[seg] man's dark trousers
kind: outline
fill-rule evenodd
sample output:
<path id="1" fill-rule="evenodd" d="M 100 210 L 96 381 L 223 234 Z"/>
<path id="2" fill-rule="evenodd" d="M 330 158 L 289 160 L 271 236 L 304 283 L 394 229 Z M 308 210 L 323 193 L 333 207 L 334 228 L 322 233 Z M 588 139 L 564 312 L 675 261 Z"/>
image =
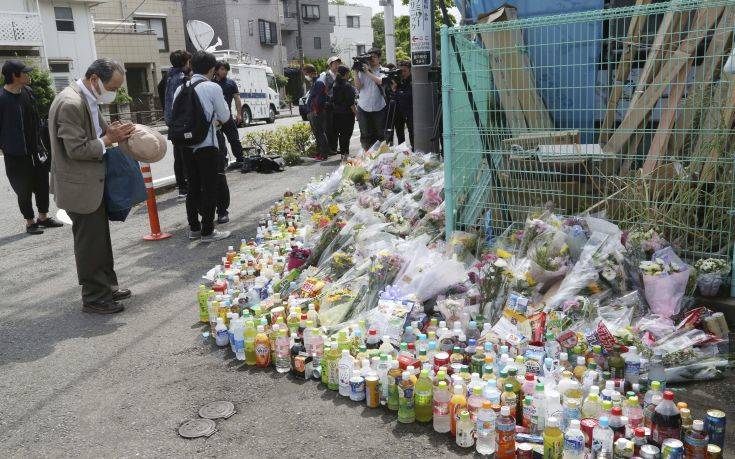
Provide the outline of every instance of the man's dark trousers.
<path id="1" fill-rule="evenodd" d="M 240 142 L 238 130 L 234 119 L 231 117 L 228 121 L 221 126 L 220 132 L 223 133 L 230 145 L 234 157 L 237 162 L 243 162 L 244 160 L 242 146 Z M 227 151 L 225 147 L 224 152 L 226 158 L 227 156 Z"/>
<path id="2" fill-rule="evenodd" d="M 318 154 L 326 159 L 331 153 L 324 128 L 324 123 L 322 113 L 310 112 L 308 116 L 313 135 L 315 136 Z"/>
<path id="3" fill-rule="evenodd" d="M 352 135 L 354 130 L 355 118 L 352 113 L 334 113 L 334 128 L 338 138 L 339 148 L 339 153 L 343 155 L 349 155 L 349 147 Z"/>
<path id="4" fill-rule="evenodd" d="M 222 164 L 222 157 L 219 148 L 212 146 L 200 148 L 195 151 L 189 147 L 184 149 L 185 166 L 189 186 L 189 190 L 186 200 L 186 207 L 188 223 L 191 231 L 201 231 L 202 237 L 212 234 L 214 227 L 214 217 L 219 187 L 221 183 L 218 172 Z M 199 219 L 201 214 L 201 224 Z"/>
<path id="5" fill-rule="evenodd" d="M 324 125 L 324 129 L 325 133 L 331 153 L 337 152 L 338 144 L 338 134 L 335 126 L 334 113 L 333 109 L 329 107 L 329 103 L 327 107 L 321 114 Z"/>
<path id="6" fill-rule="evenodd" d="M 89 214 L 82 214 L 67 212 L 73 224 L 72 229 L 74 241 L 74 250 L 79 283 L 82 287 L 83 304 L 87 304 L 94 301 L 108 301 L 112 299 L 112 294 L 118 287 L 118 282 L 114 267 L 114 263 L 108 219 L 104 198 L 99 207 L 93 212 Z"/>
<path id="7" fill-rule="evenodd" d="M 38 213 L 47 213 L 49 208 L 49 170 L 47 165 L 39 164 L 34 164 L 30 155 L 14 156 L 5 154 L 4 158 L 6 173 L 11 187 L 16 194 L 19 208 L 25 219 L 29 220 L 34 219 L 33 201 L 32 200 L 34 194 Z"/>
<path id="8" fill-rule="evenodd" d="M 226 150 L 225 138 L 221 129 L 217 134 L 218 143 L 221 154 L 221 160 L 220 167 L 218 171 L 218 175 L 219 183 L 217 197 L 216 212 L 218 216 L 223 216 L 228 214 L 228 210 L 230 203 L 230 193 L 226 177 L 226 170 L 228 163 L 227 148 Z M 242 157 L 242 152 L 239 153 Z"/>
<path id="9" fill-rule="evenodd" d="M 386 108 L 375 112 L 369 112 L 362 110 L 358 105 L 358 115 L 357 115 L 360 132 L 361 146 L 366 150 L 372 147 L 375 142 L 384 140 L 386 127 Z"/>
<path id="10" fill-rule="evenodd" d="M 180 194 L 186 194 L 188 187 L 187 185 L 186 174 L 184 167 L 183 151 L 183 147 L 173 146 L 174 160 L 174 172 L 177 188 Z"/>
<path id="11" fill-rule="evenodd" d="M 394 127 L 398 142 L 399 145 L 405 142 L 405 129 L 408 128 L 409 134 L 409 139 L 412 147 L 414 145 L 413 140 L 413 128 L 412 117 L 407 117 L 402 113 L 400 109 L 396 109 L 395 114 L 395 118 Z"/>

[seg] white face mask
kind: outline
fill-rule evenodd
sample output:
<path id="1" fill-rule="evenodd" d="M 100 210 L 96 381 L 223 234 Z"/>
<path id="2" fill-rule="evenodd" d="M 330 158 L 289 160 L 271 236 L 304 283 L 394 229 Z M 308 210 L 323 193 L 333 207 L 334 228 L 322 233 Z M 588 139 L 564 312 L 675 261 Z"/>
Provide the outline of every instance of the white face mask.
<path id="1" fill-rule="evenodd" d="M 312 77 L 308 75 L 305 76 L 306 81 L 310 82 L 312 81 Z"/>
<path id="2" fill-rule="evenodd" d="M 116 96 L 116 92 L 107 90 L 103 85 L 101 80 L 98 80 L 98 84 L 96 88 L 93 86 L 94 91 L 97 98 L 98 103 L 105 104 L 109 104 L 113 102 Z"/>

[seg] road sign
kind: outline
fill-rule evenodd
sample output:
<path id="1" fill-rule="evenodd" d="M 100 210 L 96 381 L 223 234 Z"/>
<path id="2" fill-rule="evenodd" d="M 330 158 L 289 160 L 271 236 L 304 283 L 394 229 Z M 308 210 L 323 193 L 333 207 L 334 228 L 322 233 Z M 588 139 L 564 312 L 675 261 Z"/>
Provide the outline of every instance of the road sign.
<path id="1" fill-rule="evenodd" d="M 430 67 L 433 63 L 434 59 L 433 52 L 434 48 L 433 43 L 434 39 L 433 28 L 433 24 L 434 20 L 431 0 L 410 0 L 409 6 L 411 58 L 413 66 L 424 67 Z"/>

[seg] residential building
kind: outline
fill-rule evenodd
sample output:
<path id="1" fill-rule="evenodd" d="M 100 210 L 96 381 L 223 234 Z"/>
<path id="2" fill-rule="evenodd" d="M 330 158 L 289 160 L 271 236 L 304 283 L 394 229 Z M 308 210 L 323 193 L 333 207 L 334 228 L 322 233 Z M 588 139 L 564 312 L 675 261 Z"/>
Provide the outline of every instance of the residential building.
<path id="1" fill-rule="evenodd" d="M 148 0 L 144 2 L 123 0 L 109 0 L 93 8 L 94 18 L 94 36 L 98 55 L 120 61 L 126 67 L 126 84 L 129 95 L 133 98 L 130 109 L 133 112 L 146 112 L 154 109 L 157 98 L 156 86 L 170 66 L 169 55 L 171 51 L 186 48 L 182 6 L 182 0 Z M 139 121 L 145 119 L 138 116 Z"/>
<path id="2" fill-rule="evenodd" d="M 106 0 L 87 1 L 83 0 L 70 1 L 44 0 L 1 0 L 0 5 L 0 65 L 9 59 L 16 58 L 34 66 L 38 66 L 49 70 L 56 90 L 60 90 L 67 86 L 70 81 L 83 76 L 87 68 L 97 57 L 92 31 L 92 16 L 90 8 Z"/>
<path id="3" fill-rule="evenodd" d="M 214 29 L 215 37 L 220 37 L 223 43 L 217 49 L 229 49 L 238 51 L 254 59 L 265 60 L 277 73 L 281 73 L 286 61 L 286 54 L 281 37 L 281 30 L 283 15 L 281 3 L 277 0 L 185 0 L 184 16 L 186 20 L 199 20 L 207 23 Z"/>
<path id="4" fill-rule="evenodd" d="M 330 20 L 328 0 L 282 0 L 283 4 L 284 17 L 282 27 L 283 41 L 288 51 L 288 62 L 299 60 L 297 12 L 297 5 L 300 9 L 301 27 L 301 33 L 304 56 L 310 58 L 327 58 L 332 54 L 330 44 L 330 36 L 335 26 Z"/>
<path id="5" fill-rule="evenodd" d="M 330 21 L 335 26 L 330 38 L 331 47 L 334 54 L 338 55 L 344 64 L 351 65 L 353 57 L 364 53 L 373 46 L 373 30 L 371 22 L 373 9 L 367 6 L 334 4 L 330 3 L 329 8 Z"/>

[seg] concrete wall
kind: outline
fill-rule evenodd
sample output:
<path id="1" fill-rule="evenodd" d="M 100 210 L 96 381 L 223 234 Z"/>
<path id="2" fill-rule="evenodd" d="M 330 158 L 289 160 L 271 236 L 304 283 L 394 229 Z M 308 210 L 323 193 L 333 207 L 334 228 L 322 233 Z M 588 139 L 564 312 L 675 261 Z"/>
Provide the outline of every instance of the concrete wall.
<path id="1" fill-rule="evenodd" d="M 329 21 L 329 6 L 327 0 L 302 0 L 299 5 L 318 5 L 320 12 L 320 18 L 317 20 L 306 19 L 302 18 L 302 32 L 304 56 L 312 58 L 326 58 L 333 54 L 330 49 L 330 36 L 334 27 Z M 321 49 L 314 48 L 314 37 L 320 37 L 321 41 Z"/>
<path id="2" fill-rule="evenodd" d="M 329 14 L 335 18 L 334 29 L 330 39 L 336 53 L 347 66 L 351 65 L 352 58 L 357 55 L 357 45 L 363 45 L 366 51 L 371 48 L 373 41 L 373 30 L 371 25 L 372 11 L 370 7 L 363 6 L 341 5 L 329 4 Z M 347 27 L 348 23 L 347 16 L 359 16 L 359 28 Z"/>

